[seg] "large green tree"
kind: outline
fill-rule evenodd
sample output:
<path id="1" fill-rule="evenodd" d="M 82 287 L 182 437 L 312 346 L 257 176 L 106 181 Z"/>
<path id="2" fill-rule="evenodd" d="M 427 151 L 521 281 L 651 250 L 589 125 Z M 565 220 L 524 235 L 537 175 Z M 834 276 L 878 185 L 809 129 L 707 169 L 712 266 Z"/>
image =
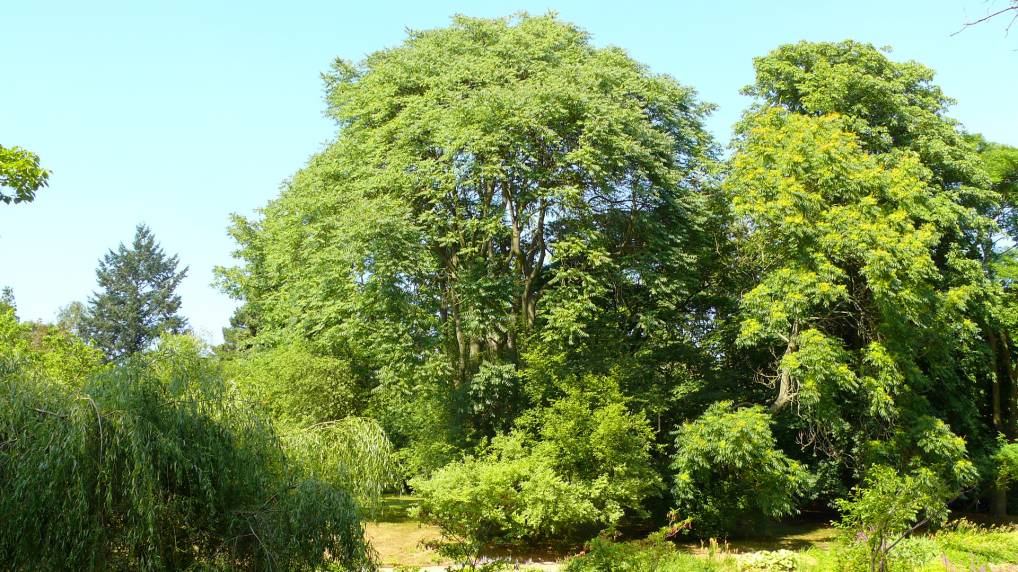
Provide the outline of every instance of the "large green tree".
<path id="1" fill-rule="evenodd" d="M 236 219 L 232 231 L 244 266 L 221 272 L 227 289 L 245 301 L 243 321 L 266 344 L 296 336 L 308 339 L 322 352 L 353 356 L 373 380 L 385 385 L 438 387 L 439 394 L 468 396 L 471 383 L 484 362 L 518 367 L 528 355 L 572 356 L 567 369 L 607 368 L 617 357 L 687 348 L 691 336 L 686 317 L 700 284 L 700 253 L 706 249 L 703 187 L 710 182 L 713 146 L 701 123 L 709 108 L 672 78 L 653 74 L 618 48 L 594 48 L 585 32 L 550 16 L 490 20 L 459 17 L 446 29 L 415 32 L 400 46 L 372 54 L 359 64 L 338 60 L 326 78 L 330 114 L 340 124 L 337 140 L 298 172 L 258 220 Z"/>
<path id="2" fill-rule="evenodd" d="M 975 475 L 965 444 L 955 433 L 978 439 L 987 437 L 981 414 L 984 383 L 992 377 L 983 330 L 990 326 L 1000 291 L 986 272 L 983 249 L 996 228 L 990 215 L 997 201 L 977 153 L 945 111 L 950 101 L 932 81 L 932 71 L 914 62 L 898 63 L 866 43 L 801 43 L 781 47 L 755 62 L 757 81 L 745 91 L 759 99 L 740 125 L 727 188 L 733 202 L 739 246 L 755 275 L 741 299 L 739 346 L 769 351 L 774 359 L 760 374 L 774 385 L 771 412 L 794 411 L 802 439 L 858 471 L 875 462 L 892 464 L 904 472 L 931 466 L 955 491 Z"/>
<path id="3" fill-rule="evenodd" d="M 186 275 L 187 267 L 178 271 L 178 256 L 167 256 L 147 226 L 138 224 L 132 245 L 120 244 L 116 251 L 110 250 L 100 261 L 96 273 L 100 289 L 89 298 L 87 311 L 80 324 L 82 335 L 105 353 L 108 359 L 114 360 L 147 348 L 163 333 L 182 333 L 187 327 L 186 319 L 178 315 L 182 299 L 175 291 Z"/>
<path id="4" fill-rule="evenodd" d="M 1016 249 L 1018 238 L 1018 212 L 1015 201 L 1018 197 L 1018 148 L 989 142 L 977 135 L 969 139 L 974 143 L 991 181 L 991 187 L 997 194 L 998 201 L 989 212 L 997 225 L 997 231 L 983 240 L 980 249 L 987 275 L 998 284 L 1001 291 L 985 328 L 985 334 L 990 357 L 989 417 L 994 432 L 1008 439 L 1018 438 L 1018 351 L 1014 341 L 1018 336 L 1018 298 L 1015 291 L 1015 281 L 1018 277 L 1018 261 Z M 1007 500 L 1003 487 L 995 486 L 990 508 L 996 515 L 1004 515 L 1007 511 Z"/>

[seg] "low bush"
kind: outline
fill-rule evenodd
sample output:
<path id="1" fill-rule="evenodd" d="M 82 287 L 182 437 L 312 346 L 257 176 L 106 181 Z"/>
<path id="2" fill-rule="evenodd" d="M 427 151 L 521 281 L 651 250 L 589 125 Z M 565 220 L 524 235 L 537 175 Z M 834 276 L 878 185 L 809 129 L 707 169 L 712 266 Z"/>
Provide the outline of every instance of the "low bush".
<path id="1" fill-rule="evenodd" d="M 796 553 L 789 550 L 781 549 L 782 550 L 770 551 L 766 550 L 750 553 L 738 558 L 738 570 L 745 572 L 793 572 L 799 569 L 799 559 Z"/>
<path id="2" fill-rule="evenodd" d="M 678 551 L 671 543 L 665 541 L 657 534 L 643 541 L 626 543 L 613 542 L 603 538 L 597 538 L 590 542 L 585 553 L 569 560 L 564 572 L 709 572 L 736 569 L 737 561 L 729 555 L 712 553 L 704 557 Z"/>
<path id="3" fill-rule="evenodd" d="M 886 571 L 892 562 L 904 559 L 922 560 L 906 548 L 908 536 L 923 526 L 937 527 L 947 520 L 948 512 L 947 502 L 951 492 L 930 469 L 920 469 L 911 474 L 901 475 L 892 468 L 878 465 L 869 469 L 864 485 L 856 487 L 849 498 L 837 501 L 837 507 L 843 512 L 842 521 L 838 524 L 847 534 L 849 544 L 866 547 L 856 559 L 859 567 L 864 565 L 871 570 Z"/>
<path id="4" fill-rule="evenodd" d="M 810 475 L 802 466 L 777 449 L 770 428 L 771 417 L 760 407 L 735 409 L 730 402 L 720 402 L 713 405 L 697 420 L 683 425 L 677 433 L 675 453 L 672 466 L 676 476 L 673 491 L 676 507 L 672 515 L 677 527 L 701 538 L 747 532 L 768 519 L 775 519 L 796 513 L 796 502 L 809 487 Z"/>
<path id="5" fill-rule="evenodd" d="M 524 421 L 509 435 L 496 437 L 481 454 L 448 464 L 427 479 L 415 479 L 410 483 L 422 499 L 417 513 L 423 520 L 439 525 L 449 537 L 470 542 L 522 543 L 553 539 L 563 542 L 579 542 L 619 523 L 626 516 L 644 515 L 643 502 L 660 491 L 661 483 L 651 464 L 652 433 L 644 416 L 629 414 L 624 405 L 582 392 L 573 392 L 534 417 Z"/>

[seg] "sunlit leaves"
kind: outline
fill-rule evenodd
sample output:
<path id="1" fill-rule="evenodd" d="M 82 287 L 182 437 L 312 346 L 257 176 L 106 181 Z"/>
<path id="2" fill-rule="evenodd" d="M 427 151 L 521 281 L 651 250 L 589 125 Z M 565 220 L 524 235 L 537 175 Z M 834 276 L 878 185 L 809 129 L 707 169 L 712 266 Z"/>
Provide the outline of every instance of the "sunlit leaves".
<path id="1" fill-rule="evenodd" d="M 677 503 L 674 520 L 687 522 L 694 534 L 704 537 L 721 532 L 746 531 L 763 519 L 774 519 L 796 513 L 799 500 L 809 487 L 809 476 L 804 467 L 778 450 L 770 429 L 771 417 L 759 407 L 735 409 L 730 402 L 720 402 L 713 405 L 699 418 L 680 427 L 676 437 L 676 451 L 671 467 L 675 474 L 673 493 Z"/>
<path id="2" fill-rule="evenodd" d="M 48 184 L 49 171 L 41 167 L 38 156 L 31 152 L 19 147 L 6 147 L 0 146 L 0 202 L 5 204 L 27 202 L 34 200 L 36 191 Z"/>

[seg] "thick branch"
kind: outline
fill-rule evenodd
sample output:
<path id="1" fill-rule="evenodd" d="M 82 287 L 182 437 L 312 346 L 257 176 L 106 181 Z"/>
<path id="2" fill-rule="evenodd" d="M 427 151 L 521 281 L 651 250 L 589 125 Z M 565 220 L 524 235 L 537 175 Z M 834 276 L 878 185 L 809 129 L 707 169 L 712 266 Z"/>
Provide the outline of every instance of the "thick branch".
<path id="1" fill-rule="evenodd" d="M 782 365 L 779 368 L 778 394 L 769 409 L 772 414 L 779 412 L 795 398 L 795 392 L 792 387 L 793 383 L 791 373 L 786 366 Z M 797 326 L 788 338 L 786 349 L 784 353 L 786 357 L 794 353 L 798 350 L 797 343 Z"/>

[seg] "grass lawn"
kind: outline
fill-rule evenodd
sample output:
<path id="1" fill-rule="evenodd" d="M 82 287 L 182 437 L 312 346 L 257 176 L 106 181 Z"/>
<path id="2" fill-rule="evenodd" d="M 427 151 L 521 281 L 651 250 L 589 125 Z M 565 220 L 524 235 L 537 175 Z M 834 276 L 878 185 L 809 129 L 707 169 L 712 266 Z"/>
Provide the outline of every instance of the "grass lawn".
<path id="1" fill-rule="evenodd" d="M 374 521 L 369 521 L 365 527 L 366 536 L 378 554 L 380 563 L 384 566 L 415 566 L 419 567 L 451 564 L 451 562 L 422 545 L 426 542 L 436 540 L 440 537 L 440 530 L 434 526 L 418 522 L 407 513 L 417 502 L 416 496 L 387 496 L 383 498 L 381 510 Z M 503 550 L 493 550 L 490 556 L 504 556 L 523 561 L 548 562 L 561 561 L 572 554 L 565 553 L 550 546 L 529 548 L 525 553 L 510 553 Z"/>
<path id="2" fill-rule="evenodd" d="M 422 543 L 438 539 L 440 535 L 438 527 L 417 522 L 408 515 L 408 510 L 416 504 L 416 498 L 411 496 L 386 496 L 383 500 L 380 512 L 376 516 L 377 520 L 366 524 L 366 537 L 379 555 L 379 561 L 384 566 L 426 566 L 446 563 L 433 551 L 424 547 Z"/>
<path id="3" fill-rule="evenodd" d="M 399 565 L 414 566 L 426 566 L 446 563 L 434 552 L 422 546 L 423 542 L 437 539 L 439 535 L 438 527 L 411 522 L 378 522 L 366 524 L 366 537 L 378 553 L 380 563 L 385 566 L 395 566 Z"/>
<path id="4" fill-rule="evenodd" d="M 837 531 L 829 522 L 821 521 L 795 522 L 777 524 L 770 535 L 748 538 L 743 538 L 719 542 L 719 548 L 727 552 L 738 553 L 745 553 L 766 550 L 770 551 L 781 550 L 801 551 L 813 549 L 824 550 L 836 539 Z M 701 541 L 678 542 L 678 546 L 694 554 L 704 555 L 711 551 L 709 543 Z"/>
<path id="5" fill-rule="evenodd" d="M 837 531 L 828 523 L 819 521 L 782 524 L 770 536 L 716 543 L 693 541 L 669 545 L 664 554 L 658 549 L 652 550 L 665 558 L 648 571 L 670 572 L 689 568 L 695 558 L 696 570 L 744 570 L 747 555 L 767 551 L 788 550 L 794 552 L 795 570 L 820 572 L 833 569 L 835 564 L 833 550 Z M 1018 527 L 988 530 L 982 529 L 966 532 L 943 532 L 930 537 L 917 539 L 911 550 L 927 551 L 930 557 L 914 569 L 929 571 L 964 571 L 973 569 L 997 572 L 1018 572 Z M 383 499 L 382 507 L 375 520 L 366 524 L 366 536 L 378 553 L 381 565 L 388 567 L 402 566 L 421 567 L 452 564 L 422 544 L 440 538 L 440 532 L 437 527 L 417 522 L 408 513 L 418 500 L 411 496 L 388 496 Z M 509 556 L 518 561 L 559 562 L 564 570 L 572 555 L 546 547 L 533 549 L 524 554 L 491 553 L 491 556 Z M 645 540 L 621 543 L 632 547 L 619 553 L 620 557 L 628 553 L 639 563 Z"/>

